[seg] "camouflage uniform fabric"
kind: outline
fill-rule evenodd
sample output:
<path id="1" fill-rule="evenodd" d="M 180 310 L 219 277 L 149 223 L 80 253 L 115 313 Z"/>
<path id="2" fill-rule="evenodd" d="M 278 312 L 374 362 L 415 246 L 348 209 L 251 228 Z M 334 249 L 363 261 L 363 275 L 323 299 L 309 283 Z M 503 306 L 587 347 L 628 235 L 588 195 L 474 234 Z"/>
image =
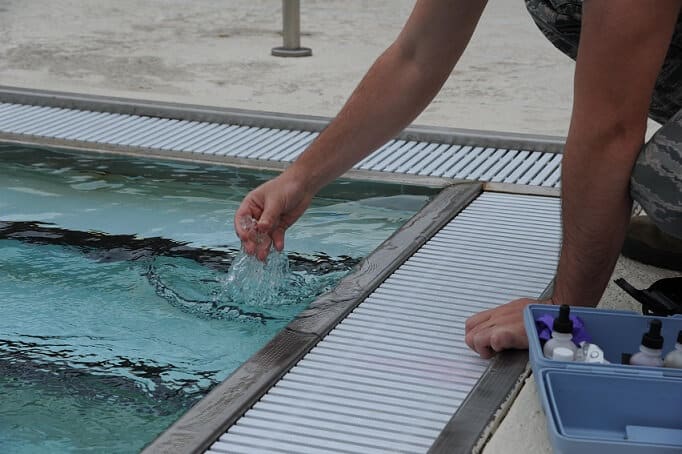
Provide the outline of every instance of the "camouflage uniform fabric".
<path id="1" fill-rule="evenodd" d="M 679 19 L 663 65 L 656 81 L 648 116 L 663 125 L 642 148 L 631 174 L 630 189 L 632 198 L 639 203 L 658 227 L 665 232 L 678 238 L 682 237 L 682 15 Z M 574 59 L 577 55 L 581 24 L 582 8 L 582 0 L 526 0 L 526 6 L 534 22 L 551 43 L 565 54 Z"/>

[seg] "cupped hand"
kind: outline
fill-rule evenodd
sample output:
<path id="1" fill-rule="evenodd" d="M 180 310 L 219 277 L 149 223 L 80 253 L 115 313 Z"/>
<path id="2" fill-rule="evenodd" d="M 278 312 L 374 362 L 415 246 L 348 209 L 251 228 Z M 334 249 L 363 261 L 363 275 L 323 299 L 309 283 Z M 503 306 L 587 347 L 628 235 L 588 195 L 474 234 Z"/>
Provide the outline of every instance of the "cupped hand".
<path id="1" fill-rule="evenodd" d="M 526 298 L 521 298 L 492 309 L 481 312 L 469 318 L 465 325 L 465 341 L 469 347 L 485 359 L 492 357 L 495 353 L 509 349 L 528 349 L 528 341 L 524 327 L 523 314 L 524 308 L 530 304 L 552 304 L 551 300 L 537 300 Z"/>
<path id="2" fill-rule="evenodd" d="M 236 232 L 242 243 L 247 254 L 254 255 L 261 261 L 265 260 L 272 245 L 279 251 L 283 249 L 285 232 L 303 213 L 309 205 L 312 199 L 312 194 L 308 194 L 301 183 L 285 173 L 272 180 L 268 181 L 252 191 L 246 196 L 235 214 L 234 224 Z"/>

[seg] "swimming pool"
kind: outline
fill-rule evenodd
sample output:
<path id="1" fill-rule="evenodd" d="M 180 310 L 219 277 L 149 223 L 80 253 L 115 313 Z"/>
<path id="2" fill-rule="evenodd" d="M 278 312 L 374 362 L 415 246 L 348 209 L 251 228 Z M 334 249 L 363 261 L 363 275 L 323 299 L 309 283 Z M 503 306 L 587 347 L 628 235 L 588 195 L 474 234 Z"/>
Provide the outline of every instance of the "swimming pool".
<path id="1" fill-rule="evenodd" d="M 267 306 L 231 301 L 224 290 L 224 277 L 240 246 L 231 228 L 232 214 L 247 191 L 273 175 L 216 166 L 119 158 L 4 146 L 0 148 L 0 305 L 0 447 L 3 452 L 78 451 L 134 452 L 140 449 L 271 338 L 317 295 L 333 286 L 358 260 L 376 247 L 427 201 L 431 191 L 413 187 L 340 181 L 326 189 L 288 235 L 287 244 L 292 277 L 278 304 Z"/>

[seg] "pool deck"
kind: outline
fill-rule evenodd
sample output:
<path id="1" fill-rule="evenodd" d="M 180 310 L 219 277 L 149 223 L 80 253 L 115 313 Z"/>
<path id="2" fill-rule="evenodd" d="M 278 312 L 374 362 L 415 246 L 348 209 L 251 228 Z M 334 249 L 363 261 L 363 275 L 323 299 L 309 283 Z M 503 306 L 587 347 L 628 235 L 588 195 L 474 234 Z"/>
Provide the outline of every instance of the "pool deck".
<path id="1" fill-rule="evenodd" d="M 212 1 L 184 2 L 177 0 L 162 2 L 105 1 L 25 2 L 10 0 L 0 5 L 0 85 L 5 85 L 165 101 L 313 115 L 333 116 L 372 62 L 399 30 L 414 2 L 401 0 L 360 2 L 349 12 L 349 3 L 336 0 L 303 1 L 302 9 L 303 45 L 313 48 L 313 58 L 281 59 L 269 56 L 270 48 L 281 44 L 279 7 L 274 1 L 266 0 L 223 2 Z M 419 124 L 564 136 L 570 113 L 573 64 L 547 43 L 523 10 L 523 2 L 491 0 L 469 49 L 433 104 L 415 122 Z M 538 453 L 551 452 L 543 415 L 531 377 L 517 396 L 508 413 L 485 446 L 483 453 L 527 452 Z M 636 287 L 646 287 L 655 280 L 676 274 L 620 258 L 613 277 L 624 277 Z M 637 309 L 625 294 L 611 283 L 599 305 L 606 308 Z"/>

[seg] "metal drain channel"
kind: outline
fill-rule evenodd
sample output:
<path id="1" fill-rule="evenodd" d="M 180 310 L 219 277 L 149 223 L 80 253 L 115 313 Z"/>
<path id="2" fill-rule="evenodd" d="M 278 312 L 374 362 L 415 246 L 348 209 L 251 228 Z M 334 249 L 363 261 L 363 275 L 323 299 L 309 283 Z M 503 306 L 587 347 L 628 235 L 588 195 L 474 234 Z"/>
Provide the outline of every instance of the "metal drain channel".
<path id="1" fill-rule="evenodd" d="M 0 106 L 0 132 L 20 136 L 45 138 L 89 144 L 136 148 L 171 153 L 185 153 L 196 158 L 200 156 L 209 157 L 213 160 L 233 159 L 290 163 L 318 136 L 319 132 L 311 131 L 173 119 L 148 116 L 2 102 Z M 390 141 L 355 166 L 355 170 L 392 174 L 413 175 L 555 188 L 560 186 L 561 153 L 444 143 L 433 141 L 396 139 Z"/>
<path id="2" fill-rule="evenodd" d="M 560 240 L 559 199 L 549 197 L 488 193 L 483 193 L 406 261 L 320 342 L 217 441 L 206 451 L 213 454 L 271 452 L 316 453 L 322 452 L 359 453 L 399 452 L 426 453 L 488 367 L 488 362 L 479 358 L 464 343 L 464 322 L 470 315 L 522 296 L 539 295 L 553 277 Z"/>

